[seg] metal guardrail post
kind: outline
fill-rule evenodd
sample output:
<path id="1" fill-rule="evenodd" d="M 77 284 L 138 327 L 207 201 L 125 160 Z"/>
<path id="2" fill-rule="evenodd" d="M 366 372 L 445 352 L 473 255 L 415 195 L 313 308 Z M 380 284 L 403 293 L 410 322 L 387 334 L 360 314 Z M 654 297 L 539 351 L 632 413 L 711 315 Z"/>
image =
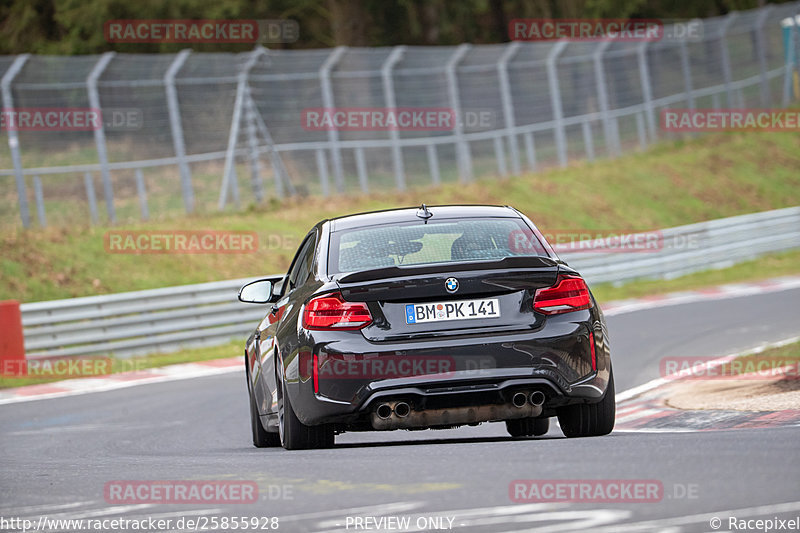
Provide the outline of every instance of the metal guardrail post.
<path id="1" fill-rule="evenodd" d="M 348 47 L 341 46 L 334 49 L 321 66 L 319 70 L 319 75 L 321 86 L 321 94 L 324 108 L 331 109 L 334 107 L 334 98 L 330 76 L 331 71 L 336 65 L 346 51 Z M 338 145 L 338 132 L 335 128 L 331 128 L 328 132 L 328 138 L 330 143 L 334 177 L 335 184 L 338 192 L 344 192 L 344 179 L 342 158 L 340 149 Z"/>
<path id="2" fill-rule="evenodd" d="M 642 91 L 643 101 L 648 134 L 651 141 L 655 142 L 657 139 L 655 116 L 653 105 L 652 86 L 647 59 L 647 49 L 650 43 L 649 41 L 643 41 L 637 48 L 637 53 Z"/>
<path id="3" fill-rule="evenodd" d="M 396 109 L 396 100 L 392 75 L 392 70 L 397 63 L 401 60 L 406 48 L 405 46 L 397 46 L 389 55 L 381 67 L 381 75 L 383 87 L 384 99 L 387 108 L 392 109 Z M 399 131 L 395 128 L 391 128 L 388 133 L 392 143 L 392 154 L 396 188 L 401 191 L 406 189 L 406 185 L 402 152 L 399 142 Z M 362 192 L 366 192 L 365 183 L 361 183 Z M 363 153 L 359 156 L 363 159 Z M 361 179 L 361 174 L 359 171 L 359 176 Z"/>
<path id="4" fill-rule="evenodd" d="M 460 96 L 458 86 L 456 69 L 458 64 L 471 47 L 469 44 L 463 44 L 458 46 L 453 54 L 448 60 L 445 66 L 445 70 L 451 109 L 455 116 L 454 133 L 456 140 L 456 157 L 460 180 L 467 182 L 472 181 L 472 167 L 470 149 L 468 143 L 464 138 L 463 127 L 460 105 Z"/>
<path id="5" fill-rule="evenodd" d="M 732 75 L 729 50 L 727 44 L 726 36 L 730 26 L 738 15 L 736 11 L 728 13 L 720 29 L 720 41 L 721 63 L 724 80 L 727 102 L 727 107 L 733 107 L 735 106 L 732 88 Z"/>
<path id="6" fill-rule="evenodd" d="M 97 151 L 104 191 L 104 195 L 109 221 L 112 223 L 116 222 L 113 187 L 108 166 L 108 160 L 104 127 L 102 120 L 96 129 L 94 129 L 94 137 Z M 101 104 L 97 87 L 97 83 L 103 72 L 115 55 L 115 52 L 105 52 L 95 65 L 88 76 L 86 82 L 90 107 L 101 113 Z"/>
<path id="7" fill-rule="evenodd" d="M 186 152 L 178 98 L 175 83 L 175 77 L 187 60 L 192 51 L 188 48 L 178 53 L 164 75 L 164 80 L 170 124 L 175 154 L 178 159 L 178 163 L 181 179 L 181 188 L 186 212 L 191 213 L 194 209 L 194 199 L 191 172 L 186 159 Z"/>
<path id="8" fill-rule="evenodd" d="M 600 43 L 593 54 L 593 61 L 599 110 L 602 118 L 603 128 L 606 146 L 609 156 L 614 157 L 621 155 L 620 141 L 616 136 L 611 123 L 612 119 L 609 113 L 609 106 L 604 64 L 603 63 L 603 56 L 611 44 L 612 40 L 605 40 Z"/>
<path id="9" fill-rule="evenodd" d="M 568 45 L 568 41 L 561 40 L 554 44 L 547 57 L 546 63 L 552 110 L 553 110 L 554 134 L 558 159 L 560 167 L 566 167 L 567 163 L 567 151 L 565 129 L 563 121 L 563 113 L 562 102 L 556 65 L 558 57 Z"/>
<path id="10" fill-rule="evenodd" d="M 18 200 L 23 227 L 30 227 L 30 216 L 28 204 L 27 193 L 20 152 L 19 140 L 16 129 L 6 127 L 8 136 L 8 142 L 11 153 L 18 196 Z M 0 82 L 0 90 L 2 93 L 2 104 L 4 109 L 9 110 L 14 109 L 12 89 L 11 84 L 23 67 L 29 58 L 31 54 L 24 54 L 16 57 L 14 61 L 3 76 Z"/>
<path id="11" fill-rule="evenodd" d="M 521 169 L 518 140 L 517 136 L 512 130 L 515 126 L 515 119 L 513 111 L 513 101 L 510 88 L 508 69 L 508 63 L 511 61 L 521 45 L 520 41 L 514 41 L 507 45 L 497 64 L 498 77 L 500 86 L 500 94 L 503 111 L 505 127 L 508 131 L 507 138 L 510 152 L 512 173 L 515 175 L 521 174 Z"/>

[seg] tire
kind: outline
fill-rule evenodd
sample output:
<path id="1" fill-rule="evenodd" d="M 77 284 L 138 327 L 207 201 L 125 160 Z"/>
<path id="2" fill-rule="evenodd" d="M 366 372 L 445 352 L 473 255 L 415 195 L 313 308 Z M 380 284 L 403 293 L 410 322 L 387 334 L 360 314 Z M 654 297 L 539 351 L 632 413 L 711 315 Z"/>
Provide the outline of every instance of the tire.
<path id="1" fill-rule="evenodd" d="M 581 404 L 562 407 L 557 410 L 558 421 L 565 436 L 570 438 L 577 437 L 586 437 L 607 435 L 613 430 L 615 422 L 615 393 L 613 372 L 610 372 L 608 385 L 602 400 L 593 404 Z"/>
<path id="2" fill-rule="evenodd" d="M 292 407 L 291 402 L 286 392 L 286 387 L 283 378 L 279 376 L 278 400 L 279 434 L 280 443 L 285 449 L 290 450 L 328 448 L 333 446 L 335 438 L 333 428 L 328 425 L 306 426 L 298 419 Z"/>
<path id="3" fill-rule="evenodd" d="M 506 427 L 508 432 L 512 437 L 533 436 L 540 436 L 546 434 L 549 430 L 549 418 L 521 418 L 523 419 L 506 420 Z"/>
<path id="4" fill-rule="evenodd" d="M 279 434 L 277 433 L 268 432 L 263 426 L 260 419 L 252 392 L 248 370 L 245 375 L 248 382 L 248 393 L 250 412 L 250 417 L 253 445 L 258 448 L 273 447 L 281 446 Z"/>

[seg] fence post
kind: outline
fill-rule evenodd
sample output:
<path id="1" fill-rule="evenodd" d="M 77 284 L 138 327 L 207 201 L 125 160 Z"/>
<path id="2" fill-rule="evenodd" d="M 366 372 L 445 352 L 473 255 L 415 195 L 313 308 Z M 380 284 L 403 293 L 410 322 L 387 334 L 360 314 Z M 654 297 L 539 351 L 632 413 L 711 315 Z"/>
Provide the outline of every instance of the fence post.
<path id="1" fill-rule="evenodd" d="M 191 49 L 185 49 L 178 53 L 166 72 L 164 76 L 170 125 L 175 153 L 177 158 L 181 179 L 181 186 L 186 213 L 194 212 L 194 200 L 191 173 L 189 166 L 186 160 L 186 152 L 177 92 L 175 85 L 175 77 L 185 63 L 191 53 Z"/>
<path id="2" fill-rule="evenodd" d="M 261 55 L 265 53 L 265 49 L 259 46 L 254 49 L 249 58 L 237 76 L 237 89 L 231 126 L 227 146 L 225 162 L 218 206 L 221 211 L 227 203 L 228 192 L 231 192 L 234 199 L 234 203 L 238 206 L 239 193 L 238 188 L 238 179 L 236 178 L 235 165 L 236 146 L 238 139 L 242 112 L 248 93 L 247 83 L 250 71 Z"/>
<path id="3" fill-rule="evenodd" d="M 797 27 L 797 18 L 793 15 L 791 19 L 792 23 L 789 30 L 789 37 L 785 54 L 786 62 L 784 73 L 784 80 L 782 100 L 782 107 L 787 107 L 791 100 L 793 78 L 795 71 L 795 65 L 797 64 L 796 51 L 796 42 L 799 37 L 800 30 Z"/>
<path id="4" fill-rule="evenodd" d="M 321 86 L 321 94 L 324 108 L 330 109 L 334 107 L 334 97 L 330 77 L 330 73 L 347 50 L 347 47 L 339 46 L 333 50 L 323 63 L 319 70 L 319 75 Z M 331 128 L 328 132 L 328 137 L 331 148 L 331 152 L 335 184 L 338 192 L 344 192 L 344 180 L 342 159 L 338 141 L 338 132 L 335 128 Z"/>
<path id="5" fill-rule="evenodd" d="M 381 67 L 381 73 L 385 103 L 387 108 L 392 109 L 396 109 L 396 100 L 392 76 L 392 68 L 402 59 L 406 46 L 397 46 L 389 55 Z M 390 139 L 392 143 L 392 154 L 396 186 L 398 190 L 405 190 L 406 186 L 402 151 L 399 141 L 399 131 L 395 128 L 390 128 L 389 133 Z M 362 191 L 366 193 L 365 183 L 362 183 Z M 363 152 L 360 156 L 357 152 L 357 158 L 360 157 L 363 161 Z M 359 177 L 361 177 L 360 170 Z"/>
<path id="6" fill-rule="evenodd" d="M 644 41 L 638 46 L 637 51 L 643 99 L 643 103 L 645 110 L 645 115 L 647 126 L 648 134 L 652 142 L 657 140 L 655 120 L 652 98 L 652 86 L 649 73 L 649 68 L 647 60 L 647 48 L 651 42 Z"/>
<path id="7" fill-rule="evenodd" d="M 721 60 L 728 108 L 736 106 L 733 99 L 732 84 L 732 76 L 729 53 L 726 39 L 726 35 L 729 27 L 738 15 L 736 11 L 728 13 L 720 29 L 720 42 Z"/>
<path id="8" fill-rule="evenodd" d="M 354 154 L 358 178 L 361 190 L 365 194 L 369 192 L 368 175 L 364 153 L 364 149 L 361 147 L 354 148 Z"/>
<path id="9" fill-rule="evenodd" d="M 274 141 L 262 117 L 252 96 L 252 92 L 248 80 L 247 85 L 248 112 L 258 131 L 262 136 L 265 143 L 270 146 L 269 154 L 273 171 L 273 179 L 276 196 L 281 199 L 284 195 L 284 185 L 286 186 L 289 195 L 296 195 L 296 190 L 290 178 L 288 171 L 285 166 L 279 150 L 276 149 Z M 257 158 L 259 150 L 256 143 L 254 147 L 253 145 L 256 141 L 256 138 L 251 138 L 251 158 Z M 257 50 L 261 50 L 265 58 L 269 58 L 269 50 L 258 45 Z M 262 189 L 262 182 L 259 175 L 258 180 L 258 187 Z M 248 78 L 251 71 L 254 64 L 248 70 Z M 251 166 L 254 161 L 251 159 Z"/>
<path id="10" fill-rule="evenodd" d="M 97 224 L 99 219 L 96 200 L 96 196 L 92 174 L 88 172 L 84 174 L 84 180 L 90 214 L 91 224 Z"/>
<path id="11" fill-rule="evenodd" d="M 28 204 L 27 193 L 21 158 L 20 152 L 19 139 L 16 130 L 11 128 L 6 128 L 8 135 L 8 142 L 12 158 L 21 217 L 23 225 L 26 228 L 30 226 L 30 216 Z M 2 94 L 2 104 L 4 109 L 11 110 L 14 108 L 11 84 L 13 80 L 21 70 L 29 58 L 31 54 L 24 54 L 16 57 L 14 61 L 3 76 L 0 82 L 0 87 Z"/>
<path id="12" fill-rule="evenodd" d="M 615 157 L 620 155 L 621 150 L 619 140 L 614 134 L 614 130 L 611 123 L 612 118 L 609 112 L 609 107 L 608 96 L 603 58 L 604 54 L 613 41 L 604 39 L 598 46 L 593 54 L 593 58 L 599 109 L 602 117 L 604 136 L 605 136 L 606 148 L 610 157 Z"/>
<path id="13" fill-rule="evenodd" d="M 233 187 L 238 187 L 237 181 L 235 175 L 235 160 L 236 144 L 238 139 L 239 129 L 244 98 L 244 88 L 241 78 L 237 84 L 237 89 L 228 140 L 222 180 L 218 205 L 218 210 L 223 210 L 227 204 L 228 194 Z"/>
<path id="14" fill-rule="evenodd" d="M 139 197 L 141 216 L 142 220 L 146 221 L 149 217 L 149 213 L 146 189 L 142 171 L 139 169 L 135 169 L 135 176 L 137 188 L 137 193 Z"/>
<path id="15" fill-rule="evenodd" d="M 517 135 L 513 131 L 515 124 L 515 119 L 513 111 L 513 102 L 510 87 L 508 71 L 508 64 L 516 53 L 521 45 L 520 41 L 514 41 L 507 46 L 499 60 L 497 66 L 500 89 L 500 93 L 503 110 L 505 127 L 508 133 L 507 137 L 510 151 L 512 173 L 515 175 L 521 175 L 521 166 L 519 154 L 519 147 Z"/>
<path id="16" fill-rule="evenodd" d="M 100 124 L 94 130 L 94 134 L 104 191 L 104 195 L 110 223 L 116 222 L 113 187 L 110 175 L 103 122 L 100 119 Z M 99 79 L 103 72 L 115 55 L 115 52 L 105 52 L 95 65 L 87 78 L 87 89 L 90 107 L 101 113 L 101 105 L 97 85 Z"/>
<path id="17" fill-rule="evenodd" d="M 551 101 L 551 105 L 553 110 L 554 132 L 556 146 L 559 164 L 562 168 L 567 166 L 567 152 L 565 131 L 563 121 L 563 115 L 562 102 L 556 68 L 556 62 L 559 56 L 568 45 L 568 41 L 557 41 L 548 54 L 546 62 Z"/>
<path id="18" fill-rule="evenodd" d="M 426 146 L 427 157 L 429 166 L 431 172 L 432 182 L 435 185 L 439 185 L 441 182 L 440 172 L 436 144 L 431 143 Z"/>
<path id="19" fill-rule="evenodd" d="M 679 44 L 680 50 L 681 69 L 684 80 L 684 90 L 686 94 L 687 105 L 689 109 L 695 109 L 695 101 L 693 93 L 693 84 L 691 72 L 690 58 L 689 57 L 687 43 L 682 39 Z"/>
<path id="20" fill-rule="evenodd" d="M 251 176 L 251 184 L 256 202 L 258 203 L 262 202 L 264 197 L 263 184 L 261 178 L 257 135 L 256 134 L 257 130 L 255 116 L 258 113 L 249 84 L 245 84 L 246 90 L 245 103 L 245 117 L 247 124 L 248 147 L 250 160 Z M 277 175 L 273 169 L 275 190 L 277 198 L 283 198 L 283 193 L 282 180 L 280 174 L 280 169 L 276 163 L 274 158 L 272 158 L 273 168 L 277 168 Z"/>
<path id="21" fill-rule="evenodd" d="M 47 227 L 46 213 L 43 196 L 42 186 L 40 177 L 34 174 L 33 179 L 35 200 L 37 211 L 37 216 L 40 227 Z"/>
<path id="22" fill-rule="evenodd" d="M 496 161 L 497 161 L 498 174 L 504 177 L 508 176 L 508 171 L 503 144 L 503 140 L 502 136 L 498 134 L 497 136 L 493 137 L 493 143 Z"/>
<path id="23" fill-rule="evenodd" d="M 756 42 L 759 65 L 760 89 L 761 105 L 765 107 L 770 107 L 772 99 L 767 73 L 768 68 L 766 54 L 766 41 L 764 37 L 764 27 L 767 19 L 772 10 L 772 5 L 766 5 L 761 11 L 756 21 Z"/>
<path id="24" fill-rule="evenodd" d="M 531 171 L 536 171 L 537 167 L 536 152 L 535 147 L 534 132 L 526 132 L 523 136 L 526 152 L 526 156 L 528 161 L 529 167 Z"/>
<path id="25" fill-rule="evenodd" d="M 455 115 L 455 128 L 457 162 L 460 180 L 467 182 L 472 181 L 472 169 L 471 156 L 468 142 L 464 139 L 462 117 L 460 111 L 460 98 L 457 80 L 456 69 L 458 64 L 471 47 L 469 44 L 463 44 L 458 46 L 453 54 L 448 60 L 445 67 L 451 109 Z"/>
<path id="26" fill-rule="evenodd" d="M 326 197 L 330 195 L 330 185 L 326 159 L 324 150 L 319 149 L 315 150 L 315 154 L 318 171 L 320 178 L 320 184 L 323 196 Z"/>
<path id="27" fill-rule="evenodd" d="M 595 154 L 593 140 L 593 134 L 589 120 L 584 120 L 582 123 L 582 132 L 584 140 L 584 143 L 587 160 L 591 162 L 595 160 Z"/>

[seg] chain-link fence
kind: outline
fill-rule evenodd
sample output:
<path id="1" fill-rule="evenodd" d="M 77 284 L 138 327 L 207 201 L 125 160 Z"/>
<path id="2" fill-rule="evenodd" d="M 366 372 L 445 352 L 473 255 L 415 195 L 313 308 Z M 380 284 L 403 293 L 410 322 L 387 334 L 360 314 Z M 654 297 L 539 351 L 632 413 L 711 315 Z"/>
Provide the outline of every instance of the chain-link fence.
<path id="1" fill-rule="evenodd" d="M 0 57 L 3 109 L 102 109 L 100 127 L 78 131 L 6 128 L 9 144 L 0 148 L 0 220 L 4 224 L 62 224 L 127 221 L 184 211 L 208 211 L 293 195 L 352 193 L 474 179 L 480 176 L 517 174 L 578 159 L 614 156 L 643 147 L 669 135 L 659 126 L 660 111 L 670 108 L 702 109 L 787 106 L 797 97 L 800 36 L 796 23 L 800 1 L 691 22 L 691 33 L 677 37 L 676 26 L 664 26 L 664 38 L 653 42 L 597 41 L 517 42 L 494 45 L 444 47 L 338 48 L 326 50 L 269 50 L 259 47 L 249 53 L 108 54 L 78 57 L 22 56 Z M 457 118 L 447 130 L 311 128 L 303 121 L 308 109 L 449 109 Z"/>

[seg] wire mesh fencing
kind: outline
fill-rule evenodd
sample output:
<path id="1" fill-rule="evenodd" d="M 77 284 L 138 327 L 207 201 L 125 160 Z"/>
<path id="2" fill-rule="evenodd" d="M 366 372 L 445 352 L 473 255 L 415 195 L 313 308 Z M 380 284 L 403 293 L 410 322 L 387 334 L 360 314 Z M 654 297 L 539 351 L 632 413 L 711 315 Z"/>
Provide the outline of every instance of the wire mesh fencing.
<path id="1" fill-rule="evenodd" d="M 518 174 L 581 159 L 614 157 L 680 134 L 664 129 L 660 115 L 666 109 L 783 108 L 798 98 L 798 76 L 800 1 L 691 22 L 692 33 L 678 35 L 678 25 L 664 25 L 664 38 L 653 41 L 549 41 L 431 47 L 339 48 L 320 50 L 270 50 L 259 46 L 247 53 L 107 54 L 71 57 L 25 55 L 0 57 L 3 112 L 69 110 L 67 125 L 4 128 L 9 141 L 0 147 L 0 221 L 4 225 L 113 223 L 160 217 L 178 213 L 233 209 L 286 196 L 350 194 Z M 400 127 L 374 126 L 375 110 L 437 111 L 447 125 Z M 330 117 L 338 110 L 347 110 L 350 117 L 365 113 L 374 123 L 320 125 L 310 119 Z M 76 126 L 81 111 L 92 114 L 90 127 Z"/>

